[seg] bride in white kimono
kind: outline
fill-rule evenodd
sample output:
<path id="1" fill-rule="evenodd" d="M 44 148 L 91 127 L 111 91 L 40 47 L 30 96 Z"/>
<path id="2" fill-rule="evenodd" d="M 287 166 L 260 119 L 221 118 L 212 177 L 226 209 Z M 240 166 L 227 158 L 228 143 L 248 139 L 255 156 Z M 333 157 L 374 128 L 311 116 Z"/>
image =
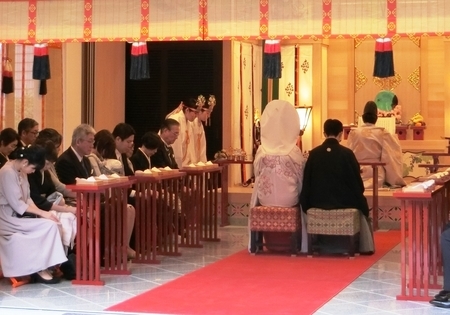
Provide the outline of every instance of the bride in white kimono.
<path id="1" fill-rule="evenodd" d="M 263 112 L 260 120 L 261 130 L 261 144 L 258 149 L 253 163 L 255 178 L 254 188 L 250 204 L 250 208 L 259 205 L 267 206 L 290 207 L 299 205 L 299 198 L 302 187 L 303 171 L 305 160 L 301 151 L 296 145 L 300 128 L 299 117 L 293 105 L 286 101 L 278 100 L 274 100 L 267 104 Z M 307 252 L 307 246 L 306 229 L 302 227 L 302 252 Z M 265 233 L 265 238 L 269 233 Z"/>
<path id="2" fill-rule="evenodd" d="M 59 279 L 53 278 L 47 268 L 63 263 L 67 260 L 61 239 L 60 230 L 60 222 L 52 212 L 45 211 L 38 209 L 31 199 L 27 175 L 44 166 L 45 161 L 43 148 L 32 146 L 17 151 L 17 158 L 6 163 L 0 171 L 0 259 L 3 273 L 5 277 L 18 277 L 32 275 L 35 281 L 45 283 L 57 283 Z"/>

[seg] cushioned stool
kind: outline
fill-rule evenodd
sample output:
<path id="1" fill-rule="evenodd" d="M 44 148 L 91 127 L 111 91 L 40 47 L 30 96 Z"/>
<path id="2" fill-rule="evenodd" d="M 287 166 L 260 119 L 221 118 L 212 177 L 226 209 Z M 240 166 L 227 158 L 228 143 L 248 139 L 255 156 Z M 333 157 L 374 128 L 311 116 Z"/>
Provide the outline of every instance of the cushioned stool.
<path id="1" fill-rule="evenodd" d="M 307 223 L 308 245 L 308 255 L 312 255 L 313 251 L 312 240 L 312 235 L 332 235 L 349 236 L 349 249 L 348 253 L 350 257 L 354 257 L 357 244 L 359 243 L 360 223 L 360 214 L 359 210 L 351 208 L 345 209 L 341 209 L 325 210 L 317 208 L 311 208 L 307 210 Z"/>
<path id="2" fill-rule="evenodd" d="M 257 206 L 258 207 L 251 208 L 249 218 L 250 219 L 251 243 L 250 249 L 251 253 L 255 253 L 259 250 L 262 250 L 263 245 L 263 232 L 292 232 L 291 241 L 291 251 L 292 255 L 296 255 L 298 250 L 300 235 L 300 229 L 301 225 L 300 222 L 299 207 L 279 207 Z M 278 244 L 272 244 L 276 246 Z"/>

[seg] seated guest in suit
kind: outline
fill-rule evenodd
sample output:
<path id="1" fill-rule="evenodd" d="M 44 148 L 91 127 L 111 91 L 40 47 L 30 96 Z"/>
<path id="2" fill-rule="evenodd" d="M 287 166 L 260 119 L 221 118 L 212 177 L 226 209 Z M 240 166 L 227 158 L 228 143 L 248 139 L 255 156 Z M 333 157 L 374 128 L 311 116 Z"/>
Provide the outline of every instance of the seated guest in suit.
<path id="1" fill-rule="evenodd" d="M 32 145 L 35 141 L 39 132 L 39 125 L 37 121 L 31 118 L 25 118 L 19 122 L 18 127 L 18 132 L 20 139 L 19 144 L 18 142 L 18 147 L 24 147 L 30 145 Z"/>
<path id="2" fill-rule="evenodd" d="M 180 132 L 180 123 L 173 119 L 169 118 L 164 120 L 160 128 L 159 134 L 160 140 L 157 151 L 151 158 L 151 165 L 154 167 L 169 167 L 173 169 L 178 169 L 179 167 L 175 159 L 174 152 L 173 148 L 171 146 L 175 141 L 178 137 Z"/>
<path id="3" fill-rule="evenodd" d="M 133 165 L 135 171 L 139 170 L 143 171 L 152 167 L 150 157 L 156 153 L 161 140 L 157 133 L 151 132 L 146 132 L 141 139 L 142 145 L 137 149 L 135 154 L 131 157 L 131 161 Z"/>
<path id="4" fill-rule="evenodd" d="M 67 261 L 64 251 L 59 230 L 59 220 L 53 213 L 41 210 L 34 203 L 30 197 L 29 186 L 27 175 L 41 169 L 45 163 L 45 149 L 38 147 L 32 146 L 15 151 L 16 157 L 8 162 L 0 171 L 0 259 L 4 277 L 18 277 L 33 275 L 34 281 L 46 283 L 56 283 L 60 280 L 52 275 L 47 269 Z"/>
<path id="5" fill-rule="evenodd" d="M 95 131 L 89 124 L 81 124 L 73 130 L 71 146 L 60 155 L 55 164 L 55 168 L 59 179 L 63 183 L 67 185 L 76 183 L 76 178 L 87 178 L 93 175 L 92 168 L 88 158 L 85 156 L 90 154 L 93 148 Z"/>
<path id="6" fill-rule="evenodd" d="M 46 165 L 49 173 L 57 191 L 62 194 L 65 199 L 65 203 L 74 206 L 76 203 L 76 193 L 72 192 L 71 190 L 67 189 L 65 184 L 61 183 L 57 175 L 56 170 L 54 164 L 55 160 L 50 164 Z M 57 155 L 59 154 L 62 142 L 62 135 L 56 130 L 52 128 L 43 128 L 39 133 L 36 139 L 35 143 L 44 147 L 48 140 L 54 144 L 57 151 Z"/>
<path id="7" fill-rule="evenodd" d="M 383 128 L 375 125 L 378 119 L 377 112 L 377 105 L 372 100 L 366 103 L 362 117 L 364 124 L 356 128 L 352 128 L 349 134 L 347 142 L 348 147 L 352 149 L 358 161 L 363 162 L 382 162 L 387 164 L 384 166 L 378 166 L 378 184 L 381 188 L 385 183 L 391 186 L 403 186 L 406 184 L 403 178 L 403 173 L 402 150 L 397 135 L 391 134 Z M 371 166 L 363 166 L 361 174 L 363 179 L 365 188 L 373 188 L 373 175 Z"/>
<path id="8" fill-rule="evenodd" d="M 361 177 L 359 164 L 353 152 L 349 149 L 339 144 L 342 138 L 343 130 L 343 125 L 339 120 L 333 119 L 327 119 L 324 124 L 324 135 L 326 139 L 322 144 L 310 151 L 304 170 L 303 185 L 300 197 L 300 203 L 304 212 L 311 208 L 318 208 L 326 210 L 349 208 L 353 208 L 358 209 L 361 213 L 360 252 L 369 253 L 374 253 L 373 237 L 368 219 L 369 213 L 369 208 L 364 194 L 364 186 Z"/>
<path id="9" fill-rule="evenodd" d="M 123 167 L 123 172 L 121 175 L 129 176 L 134 175 L 134 171 L 133 166 L 127 155 L 133 150 L 134 142 L 135 131 L 131 125 L 124 123 L 120 123 L 116 125 L 112 133 L 115 140 L 116 148 L 115 154 L 117 159 L 122 163 Z"/>
<path id="10" fill-rule="evenodd" d="M 85 156 L 92 152 L 95 136 L 95 130 L 90 125 L 82 124 L 75 128 L 72 137 L 72 143 L 70 148 L 63 152 L 56 162 L 55 166 L 58 176 L 63 183 L 68 184 L 76 184 L 76 178 L 87 178 L 94 175 L 89 159 Z M 130 225 L 134 226 L 135 214 L 134 208 L 127 207 L 127 233 L 131 236 L 132 231 L 129 227 Z M 133 250 L 129 248 L 128 255 L 131 259 L 135 255 Z"/>
<path id="11" fill-rule="evenodd" d="M 304 161 L 303 155 L 296 143 L 300 126 L 299 118 L 293 105 L 286 101 L 278 100 L 274 100 L 267 104 L 260 120 L 261 124 L 261 144 L 258 149 L 253 162 L 255 178 L 255 183 L 250 206 L 251 208 L 258 205 L 266 206 L 287 207 L 294 207 L 298 205 L 299 196 L 302 189 L 302 184 Z M 291 233 L 277 232 L 264 232 L 264 237 L 269 249 L 276 250 L 268 244 L 279 243 L 284 244 L 287 251 L 290 248 L 291 238 Z M 302 251 L 306 252 L 306 232 L 304 232 Z"/>
<path id="12" fill-rule="evenodd" d="M 436 306 L 444 308 L 450 308 L 450 224 L 447 224 L 444 229 L 441 235 L 441 243 L 440 245 L 442 254 L 443 262 L 442 262 L 444 270 L 443 283 L 443 289 L 438 294 L 433 297 L 435 298 L 429 302 Z"/>
<path id="13" fill-rule="evenodd" d="M 0 168 L 4 166 L 9 159 L 9 155 L 16 149 L 19 141 L 19 136 L 17 132 L 13 129 L 11 128 L 6 128 L 0 132 Z"/>
<path id="14" fill-rule="evenodd" d="M 122 164 L 116 157 L 116 147 L 115 140 L 112 134 L 108 130 L 104 129 L 96 133 L 94 139 L 94 148 L 92 152 L 88 157 L 90 162 L 93 169 L 94 176 L 99 176 L 102 174 L 109 175 L 114 174 L 123 175 L 123 168 Z"/>
<path id="15" fill-rule="evenodd" d="M 53 165 L 57 158 L 57 150 L 54 143 L 49 140 L 44 143 L 42 143 L 36 139 L 36 146 L 42 146 L 45 150 L 45 164 L 42 169 L 28 175 L 28 179 L 30 186 L 30 195 L 32 200 L 39 209 L 46 211 L 50 211 L 58 218 L 62 225 L 62 241 L 67 254 L 69 249 L 73 248 L 77 228 L 76 217 L 76 208 L 71 206 L 66 205 L 62 194 L 57 192 L 48 169 Z"/>
<path id="16" fill-rule="evenodd" d="M 19 140 L 17 145 L 17 149 L 19 148 L 28 146 L 33 144 L 36 139 L 36 138 L 39 133 L 39 126 L 38 122 L 31 118 L 25 118 L 19 122 L 18 126 L 18 130 Z M 12 158 L 13 154 L 10 154 L 9 158 Z"/>

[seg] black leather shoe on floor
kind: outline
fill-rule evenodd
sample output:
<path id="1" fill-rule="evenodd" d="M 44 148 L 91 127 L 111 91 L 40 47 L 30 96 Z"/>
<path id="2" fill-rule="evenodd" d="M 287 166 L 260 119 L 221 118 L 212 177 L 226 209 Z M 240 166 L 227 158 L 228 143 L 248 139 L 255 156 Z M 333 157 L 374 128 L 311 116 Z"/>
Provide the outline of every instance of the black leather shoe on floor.
<path id="1" fill-rule="evenodd" d="M 32 279 L 34 283 L 52 284 L 55 284 L 60 282 L 60 278 L 56 277 L 52 277 L 51 279 L 46 279 L 42 277 L 39 273 L 36 273 L 32 275 Z"/>

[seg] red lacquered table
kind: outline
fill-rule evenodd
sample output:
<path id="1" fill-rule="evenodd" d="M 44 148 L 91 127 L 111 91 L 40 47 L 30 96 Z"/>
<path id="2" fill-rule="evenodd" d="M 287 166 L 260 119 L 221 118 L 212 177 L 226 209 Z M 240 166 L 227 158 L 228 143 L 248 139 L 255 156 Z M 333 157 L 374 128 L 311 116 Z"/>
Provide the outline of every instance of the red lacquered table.
<path id="1" fill-rule="evenodd" d="M 180 244 L 181 247 L 202 247 L 199 240 L 216 241 L 221 241 L 217 236 L 218 220 L 218 198 L 219 178 L 222 168 L 218 166 L 212 166 L 210 167 L 188 167 L 181 169 L 187 174 L 184 182 L 180 223 L 182 232 Z"/>
<path id="2" fill-rule="evenodd" d="M 442 263 L 440 245 L 440 236 L 443 228 L 448 221 L 448 202 L 449 180 L 443 185 L 438 185 L 432 190 L 425 192 L 404 192 L 400 190 L 394 192 L 393 196 L 401 201 L 401 292 L 397 297 L 398 300 L 428 301 L 432 298 L 429 291 L 431 289 L 442 289 L 442 284 L 438 284 L 438 276 L 442 274 Z"/>
<path id="3" fill-rule="evenodd" d="M 181 187 L 180 180 L 187 174 L 174 169 L 173 171 L 153 174 L 149 175 L 145 174 L 136 174 L 133 178 L 136 182 L 136 211 L 135 234 L 135 242 L 136 258 L 132 262 L 141 263 L 161 263 L 156 258 L 157 254 L 173 256 L 179 256 L 177 239 L 178 223 L 177 216 L 179 208 L 178 202 Z"/>
<path id="4" fill-rule="evenodd" d="M 75 284 L 104 285 L 104 281 L 100 280 L 100 273 L 113 274 L 129 275 L 130 271 L 127 268 L 127 233 L 126 229 L 127 215 L 127 190 L 134 183 L 127 178 L 98 182 L 98 184 L 87 184 L 67 185 L 67 188 L 77 193 L 77 224 L 76 247 L 76 279 L 71 282 Z M 101 227 L 105 229 L 104 232 L 105 248 L 104 257 L 101 257 L 100 245 L 101 233 Z M 104 267 L 100 272 L 101 259 L 104 258 Z M 103 217 L 101 209 L 102 205 L 104 206 L 104 215 Z"/>

